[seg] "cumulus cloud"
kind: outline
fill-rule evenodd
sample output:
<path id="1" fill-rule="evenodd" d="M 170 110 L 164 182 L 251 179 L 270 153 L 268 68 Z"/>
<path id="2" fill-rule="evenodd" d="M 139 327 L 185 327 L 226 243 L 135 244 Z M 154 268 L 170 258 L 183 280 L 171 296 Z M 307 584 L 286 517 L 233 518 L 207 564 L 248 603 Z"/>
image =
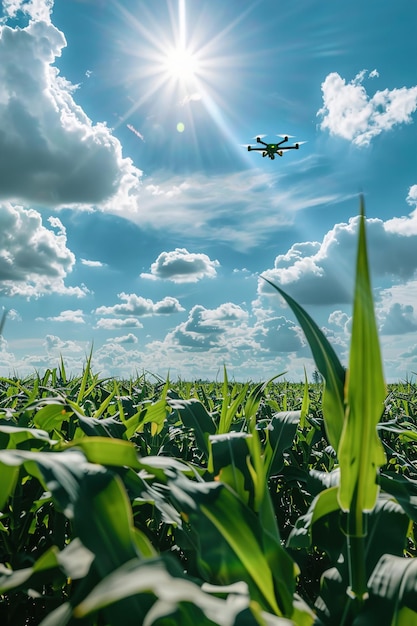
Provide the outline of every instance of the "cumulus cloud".
<path id="1" fill-rule="evenodd" d="M 146 299 L 135 294 L 128 294 L 123 292 L 116 295 L 123 302 L 112 306 L 103 306 L 99 307 L 94 311 L 98 315 L 133 315 L 137 316 L 168 315 L 179 312 L 184 311 L 184 309 L 176 298 L 168 296 L 155 303 L 150 299 Z"/>
<path id="2" fill-rule="evenodd" d="M 353 282 L 357 243 L 358 217 L 353 217 L 346 223 L 336 224 L 325 236 L 321 243 L 311 242 L 304 244 L 294 244 L 286 254 L 278 255 L 275 260 L 274 267 L 263 272 L 264 276 L 285 290 L 300 303 L 309 304 L 333 304 L 350 303 L 353 295 Z M 389 277 L 404 281 L 412 279 L 417 269 L 417 235 L 404 235 L 400 232 L 393 232 L 388 223 L 378 219 L 367 219 L 367 235 L 371 274 L 376 277 Z M 259 281 L 259 294 L 277 294 L 263 281 Z"/>
<path id="3" fill-rule="evenodd" d="M 64 280 L 75 264 L 75 256 L 67 247 L 67 240 L 65 227 L 58 218 L 49 218 L 49 223 L 57 232 L 44 226 L 40 212 L 6 203 L 0 206 L 0 293 L 8 295 L 38 296 L 47 293 L 55 293 L 73 295 L 80 297 L 85 295 L 88 291 L 84 286 L 78 287 L 69 287 L 65 285 Z"/>
<path id="4" fill-rule="evenodd" d="M 131 328 L 143 328 L 142 323 L 136 318 L 128 317 L 126 318 L 102 318 L 97 321 L 96 326 L 97 329 L 112 330 L 116 329 Z"/>
<path id="5" fill-rule="evenodd" d="M 46 335 L 44 345 L 48 353 L 57 353 L 65 351 L 67 353 L 75 352 L 76 353 L 80 352 L 85 348 L 74 341 L 67 341 L 63 340 L 59 337 L 54 335 L 49 334 Z"/>
<path id="6" fill-rule="evenodd" d="M 104 123 L 93 124 L 73 97 L 77 87 L 67 81 L 53 64 L 66 44 L 65 36 L 48 20 L 52 3 L 33 0 L 27 3 L 10 1 L 6 6 L 9 16 L 15 15 L 18 10 L 24 10 L 32 19 L 25 28 L 12 28 L 7 25 L 0 25 L 0 83 L 2 87 L 0 98 L 0 152 L 3 156 L 0 162 L 0 197 L 59 206 L 71 204 L 89 205 L 103 203 L 117 193 L 122 198 L 138 187 L 141 172 L 134 168 L 130 159 L 123 158 L 121 145 Z"/>
<path id="7" fill-rule="evenodd" d="M 80 309 L 75 310 L 65 310 L 61 312 L 58 316 L 53 316 L 45 318 L 38 317 L 35 321 L 42 321 L 65 322 L 69 322 L 79 324 L 83 324 L 85 323 L 83 311 Z"/>
<path id="8" fill-rule="evenodd" d="M 242 329 L 247 327 L 246 323 L 248 318 L 248 313 L 240 307 L 232 303 L 225 303 L 214 309 L 208 309 L 201 305 L 197 305 L 193 306 L 189 313 L 187 320 L 176 327 L 168 336 L 169 340 L 181 346 L 196 349 L 224 348 L 228 342 L 221 340 L 222 336 L 227 335 L 228 339 L 232 336 L 236 336 Z"/>
<path id="9" fill-rule="evenodd" d="M 316 114 L 322 118 L 320 127 L 334 135 L 339 136 L 359 146 L 369 145 L 372 139 L 381 133 L 390 130 L 396 125 L 412 122 L 412 114 L 417 110 L 417 86 L 409 88 L 403 87 L 398 89 L 377 91 L 372 97 L 368 95 L 363 84 L 367 71 L 363 70 L 349 83 L 336 72 L 330 73 L 322 84 L 323 106 Z M 368 76 L 373 77 L 377 76 L 376 69 Z"/>
<path id="10" fill-rule="evenodd" d="M 119 344 L 134 344 L 138 342 L 138 340 L 136 336 L 132 333 L 128 333 L 127 335 L 111 338 L 107 339 L 106 341 L 110 343 Z"/>
<path id="11" fill-rule="evenodd" d="M 412 305 L 408 304 L 401 304 L 397 302 L 391 305 L 391 306 L 384 316 L 380 328 L 381 335 L 395 335 L 408 333 L 417 331 L 417 316 Z"/>
<path id="12" fill-rule="evenodd" d="M 296 352 L 303 348 L 305 344 L 299 327 L 283 316 L 269 318 L 265 320 L 260 324 L 255 327 L 254 337 L 258 341 L 261 348 L 267 352 Z"/>
<path id="13" fill-rule="evenodd" d="M 178 283 L 195 282 L 205 277 L 212 278 L 216 277 L 216 269 L 221 264 L 216 260 L 211 260 L 206 254 L 200 253 L 190 253 L 186 248 L 178 248 L 169 252 L 162 252 L 151 266 L 151 270 L 150 274 L 144 273 L 140 274 L 142 278 L 159 279 L 163 279 Z"/>
<path id="14" fill-rule="evenodd" d="M 409 205 L 414 207 L 414 209 L 408 216 L 396 217 L 386 221 L 385 226 L 388 231 L 406 236 L 413 236 L 417 235 L 417 184 L 410 186 L 407 198 L 407 202 Z"/>
<path id="15" fill-rule="evenodd" d="M 10 18 L 16 17 L 19 12 L 21 12 L 29 16 L 31 19 L 35 20 L 48 22 L 53 8 L 54 0 L 2 0 L 4 15 Z"/>
<path id="16" fill-rule="evenodd" d="M 351 317 L 341 310 L 337 310 L 332 312 L 329 316 L 328 320 L 329 324 L 339 328 L 342 328 L 346 334 L 347 333 L 350 332 L 351 321 Z"/>

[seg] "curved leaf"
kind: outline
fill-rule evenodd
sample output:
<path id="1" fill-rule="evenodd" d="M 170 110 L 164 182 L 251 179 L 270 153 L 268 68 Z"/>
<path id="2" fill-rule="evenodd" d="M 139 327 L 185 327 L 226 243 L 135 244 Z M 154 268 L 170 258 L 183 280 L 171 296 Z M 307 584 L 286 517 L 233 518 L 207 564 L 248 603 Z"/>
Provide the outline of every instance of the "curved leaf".
<path id="1" fill-rule="evenodd" d="M 335 450 L 337 450 L 344 422 L 344 396 L 345 370 L 341 364 L 333 348 L 321 330 L 307 312 L 292 298 L 284 291 L 262 275 L 262 278 L 282 296 L 294 313 L 306 337 L 313 355 L 317 368 L 325 380 L 325 387 L 323 395 L 323 412 L 325 420 L 325 427 L 329 441 Z"/>

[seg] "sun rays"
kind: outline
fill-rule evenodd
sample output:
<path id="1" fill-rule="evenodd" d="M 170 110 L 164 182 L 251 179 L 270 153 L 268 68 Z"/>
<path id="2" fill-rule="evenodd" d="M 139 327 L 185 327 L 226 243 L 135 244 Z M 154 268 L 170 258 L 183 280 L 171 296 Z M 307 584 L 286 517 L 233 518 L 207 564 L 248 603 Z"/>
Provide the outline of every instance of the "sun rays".
<path id="1" fill-rule="evenodd" d="M 246 156 L 239 146 L 236 130 L 240 113 L 238 108 L 232 106 L 230 101 L 235 100 L 237 89 L 245 89 L 242 70 L 247 53 L 243 48 L 236 28 L 256 4 L 256 1 L 237 15 L 231 15 L 231 20 L 220 29 L 214 13 L 184 0 L 166 2 L 166 10 L 152 11 L 146 3 L 138 3 L 135 15 L 116 1 L 117 11 L 125 23 L 125 37 L 119 42 L 127 61 L 124 71 L 125 82 L 129 87 L 129 98 L 133 104 L 121 119 L 124 123 L 134 115 L 147 113 L 151 104 L 153 119 L 158 118 L 158 125 L 166 130 L 168 142 L 170 129 L 181 133 L 187 142 L 196 159 L 201 159 L 211 153 L 207 145 L 219 134 L 217 141 L 225 142 L 226 149 L 234 151 L 234 159 L 245 160 Z M 170 152 L 170 146 L 166 143 L 164 157 Z"/>

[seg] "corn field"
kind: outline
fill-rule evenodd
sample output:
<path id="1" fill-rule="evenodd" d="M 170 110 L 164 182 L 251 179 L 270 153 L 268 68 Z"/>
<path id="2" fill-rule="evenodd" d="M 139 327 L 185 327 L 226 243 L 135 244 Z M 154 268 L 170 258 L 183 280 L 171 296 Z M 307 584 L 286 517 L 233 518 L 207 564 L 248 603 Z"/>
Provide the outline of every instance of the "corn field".
<path id="1" fill-rule="evenodd" d="M 306 311 L 276 285 L 271 285 L 287 303 L 307 338 L 321 381 L 287 383 L 281 374 L 264 383 L 239 383 L 229 380 L 225 368 L 222 383 L 164 380 L 147 373 L 133 380 L 102 379 L 91 370 L 91 357 L 86 359 L 82 376 L 68 376 L 64 360 L 54 369 L 22 379 L 16 376 L 0 379 L 0 621 L 1 625 L 83 626 L 191 625 L 208 626 L 417 626 L 417 385 L 411 381 L 385 385 L 368 267 L 365 222 L 362 208 L 358 245 L 349 364 L 345 370 L 325 336 Z"/>

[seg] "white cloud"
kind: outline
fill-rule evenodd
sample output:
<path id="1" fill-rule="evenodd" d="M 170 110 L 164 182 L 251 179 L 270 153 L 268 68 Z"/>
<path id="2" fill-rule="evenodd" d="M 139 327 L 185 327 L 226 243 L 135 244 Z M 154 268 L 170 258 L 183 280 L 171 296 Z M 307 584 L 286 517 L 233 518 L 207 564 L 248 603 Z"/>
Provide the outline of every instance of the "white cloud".
<path id="1" fill-rule="evenodd" d="M 167 336 L 168 343 L 172 343 L 188 348 L 192 348 L 197 350 L 215 348 L 223 350 L 232 348 L 233 340 L 239 335 L 244 336 L 247 340 L 247 325 L 248 313 L 240 307 L 232 303 L 225 303 L 214 309 L 208 309 L 201 305 L 197 305 L 193 306 L 189 313 L 187 321 L 180 324 Z"/>
<path id="2" fill-rule="evenodd" d="M 85 286 L 77 287 L 69 287 L 65 285 L 64 280 L 71 271 L 75 262 L 75 256 L 67 247 L 66 230 L 58 218 L 49 218 L 50 225 L 58 232 L 46 228 L 43 224 L 41 215 L 33 209 L 28 209 L 5 202 L 0 208 L 0 292 L 9 295 L 38 296 L 47 293 L 74 295 L 78 297 L 84 296 L 88 291 Z"/>
<path id="3" fill-rule="evenodd" d="M 138 342 L 138 340 L 136 336 L 132 333 L 128 333 L 127 335 L 111 338 L 107 339 L 106 341 L 110 343 L 119 344 L 134 344 Z"/>
<path id="4" fill-rule="evenodd" d="M 102 318 L 97 321 L 96 326 L 97 329 L 112 330 L 116 329 L 131 328 L 143 328 L 142 322 L 135 318 L 129 317 L 127 318 Z"/>
<path id="5" fill-rule="evenodd" d="M 178 175 L 167 178 L 166 172 L 157 173 L 135 194 L 127 194 L 120 202 L 106 203 L 103 210 L 123 216 L 144 228 L 169 231 L 173 236 L 180 236 L 182 240 L 199 238 L 205 241 L 226 242 L 235 249 L 243 251 L 256 247 L 275 229 L 294 223 L 297 212 L 310 208 L 339 201 L 341 196 L 337 193 L 320 194 L 318 179 L 298 181 L 296 186 L 288 182 L 289 171 L 285 174 L 279 170 L 268 172 L 254 169 L 224 174 L 191 173 L 185 177 Z M 315 167 L 317 163 L 302 164 L 298 160 L 297 169 Z"/>
<path id="6" fill-rule="evenodd" d="M 263 272 L 264 276 L 288 292 L 298 303 L 323 304 L 351 303 L 353 295 L 353 283 L 356 254 L 358 217 L 353 217 L 346 223 L 336 224 L 325 236 L 321 242 L 308 242 L 304 244 L 294 244 L 287 253 L 276 257 L 274 267 Z M 404 281 L 411 280 L 417 269 L 417 235 L 404 235 L 400 232 L 393 232 L 390 228 L 390 223 L 374 218 L 367 220 L 367 236 L 371 273 L 375 277 L 389 277 Z M 258 290 L 260 294 L 277 294 L 264 281 L 260 280 Z"/>
<path id="7" fill-rule="evenodd" d="M 99 307 L 95 310 L 95 314 L 100 315 L 128 315 L 132 316 L 169 315 L 179 312 L 184 311 L 184 309 L 176 298 L 168 296 L 155 303 L 150 299 L 146 299 L 135 294 L 128 294 L 123 292 L 118 294 L 118 298 L 124 302 L 111 306 L 103 306 Z"/>
<path id="8" fill-rule="evenodd" d="M 406 236 L 413 236 L 417 235 L 417 185 L 412 185 L 409 189 L 407 200 L 408 204 L 415 207 L 413 211 L 408 216 L 396 217 L 386 221 L 385 226 L 389 232 L 396 233 Z"/>
<path id="9" fill-rule="evenodd" d="M 47 352 L 56 354 L 65 351 L 66 354 L 71 353 L 77 353 L 81 352 L 85 347 L 73 341 L 67 341 L 63 340 L 57 336 L 49 334 L 46 335 L 44 344 Z"/>
<path id="10" fill-rule="evenodd" d="M 417 331 L 417 316 L 413 306 L 409 304 L 402 304 L 395 302 L 388 310 L 382 320 L 380 328 L 380 333 L 383 335 L 396 335 L 409 333 Z"/>
<path id="11" fill-rule="evenodd" d="M 352 81 L 347 82 L 336 72 L 330 73 L 322 83 L 323 101 L 323 106 L 316 114 L 322 118 L 321 129 L 329 130 L 330 134 L 336 135 L 348 140 L 359 146 L 367 146 L 374 137 L 385 131 L 390 130 L 397 124 L 408 123 L 412 121 L 412 114 L 417 110 L 417 86 L 409 88 L 403 87 L 398 89 L 377 91 L 372 97 L 368 95 L 363 84 L 366 74 L 366 70 L 362 70 Z M 373 77 L 378 75 L 374 69 L 369 76 Z"/>
<path id="12" fill-rule="evenodd" d="M 54 3 L 54 0 L 2 0 L 3 12 L 8 18 L 15 18 L 19 11 L 20 11 L 29 16 L 32 20 L 49 22 Z"/>
<path id="13" fill-rule="evenodd" d="M 340 310 L 337 310 L 332 312 L 329 316 L 328 320 L 329 324 L 330 324 L 343 329 L 346 334 L 350 330 L 351 318 L 346 313 Z"/>
<path id="14" fill-rule="evenodd" d="M 81 262 L 85 266 L 97 268 L 100 267 L 104 267 L 105 264 L 99 261 L 90 260 L 84 259 L 82 257 Z"/>
<path id="15" fill-rule="evenodd" d="M 65 36 L 49 21 L 39 21 L 50 12 L 51 2 L 9 3 L 10 15 L 18 8 L 24 9 L 33 19 L 25 28 L 11 28 L 6 25 L 0 26 L 0 83 L 2 87 L 0 98 L 0 152 L 3 156 L 0 162 L 0 196 L 9 199 L 17 199 L 56 206 L 72 204 L 83 205 L 97 205 L 117 195 L 121 208 L 132 190 L 138 191 L 141 174 L 133 165 L 130 159 L 123 158 L 121 145 L 104 123 L 93 124 L 73 98 L 76 87 L 60 76 L 58 69 L 52 65 L 66 45 Z"/>
<path id="16" fill-rule="evenodd" d="M 83 324 L 85 323 L 83 311 L 80 309 L 75 310 L 65 310 L 61 312 L 58 316 L 53 316 L 45 318 L 37 317 L 36 321 L 47 321 L 60 322 L 58 323 L 65 322 L 69 322 L 79 324 Z"/>
<path id="17" fill-rule="evenodd" d="M 162 252 L 151 266 L 151 270 L 150 274 L 142 273 L 141 278 L 164 279 L 177 283 L 196 282 L 204 277 L 213 278 L 216 276 L 216 269 L 221 264 L 216 260 L 211 260 L 206 254 L 198 253 L 190 253 L 184 248 L 177 248 L 173 251 L 167 252 Z"/>
<path id="18" fill-rule="evenodd" d="M 256 325 L 254 331 L 254 338 L 258 341 L 261 348 L 267 353 L 280 353 L 297 352 L 305 346 L 305 342 L 298 326 L 283 316 L 274 317 L 264 320 Z"/>
<path id="19" fill-rule="evenodd" d="M 378 301 L 382 312 L 384 311 L 388 311 L 392 305 L 399 301 L 402 304 L 408 304 L 415 306 L 417 299 L 417 280 L 410 280 L 408 281 L 392 285 L 388 288 L 382 289 L 379 293 Z"/>

